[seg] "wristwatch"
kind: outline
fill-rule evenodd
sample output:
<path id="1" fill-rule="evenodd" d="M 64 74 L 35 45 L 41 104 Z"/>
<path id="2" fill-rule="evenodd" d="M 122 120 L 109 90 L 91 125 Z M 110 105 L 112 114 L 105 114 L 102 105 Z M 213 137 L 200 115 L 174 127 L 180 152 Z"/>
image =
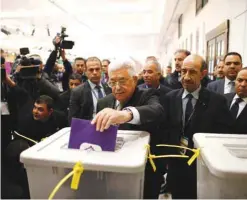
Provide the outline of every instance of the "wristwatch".
<path id="1" fill-rule="evenodd" d="M 129 121 L 133 120 L 133 111 L 132 113 L 131 109 L 127 108 L 125 108 L 122 110 L 128 111 L 131 115 L 131 119 Z"/>

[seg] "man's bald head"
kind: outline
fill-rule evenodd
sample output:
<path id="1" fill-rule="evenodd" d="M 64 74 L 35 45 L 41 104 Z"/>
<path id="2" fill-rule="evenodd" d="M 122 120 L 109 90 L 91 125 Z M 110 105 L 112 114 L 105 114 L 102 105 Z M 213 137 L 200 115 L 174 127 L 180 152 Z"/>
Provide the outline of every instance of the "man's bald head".
<path id="1" fill-rule="evenodd" d="M 206 68 L 206 64 L 204 60 L 201 56 L 194 54 L 192 55 L 190 55 L 185 58 L 181 69 L 181 81 L 184 89 L 191 93 L 192 92 L 196 90 L 200 85 L 201 79 L 202 79 L 204 75 L 203 73 Z"/>
<path id="2" fill-rule="evenodd" d="M 184 60 L 184 62 L 192 61 L 197 65 L 195 66 L 200 68 L 200 71 L 202 71 L 206 69 L 207 69 L 207 65 L 205 61 L 201 56 L 196 54 L 194 54 L 187 56 Z"/>

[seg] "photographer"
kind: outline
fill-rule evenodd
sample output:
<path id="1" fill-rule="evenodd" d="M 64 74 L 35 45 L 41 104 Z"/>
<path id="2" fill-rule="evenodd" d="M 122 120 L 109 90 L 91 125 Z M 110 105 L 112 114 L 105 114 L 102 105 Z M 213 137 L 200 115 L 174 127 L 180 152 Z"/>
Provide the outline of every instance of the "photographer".
<path id="1" fill-rule="evenodd" d="M 43 77 L 42 73 L 40 71 L 40 66 L 36 64 L 42 63 L 40 61 L 31 59 L 28 59 L 24 57 L 21 61 L 19 66 L 17 68 L 15 74 L 15 78 L 14 80 L 18 86 L 24 90 L 28 93 L 32 100 L 34 100 L 41 95 L 47 95 L 51 97 L 56 101 L 58 100 L 60 92 L 57 87 L 50 82 L 50 81 Z"/>
<path id="2" fill-rule="evenodd" d="M 67 119 L 63 113 L 58 111 L 54 110 L 54 105 L 53 100 L 49 96 L 43 95 L 38 98 L 33 105 L 32 110 L 24 112 L 20 112 L 18 117 L 18 121 L 16 129 L 18 133 L 38 142 L 39 142 L 44 138 L 49 136 L 53 134 L 59 130 L 67 126 Z M 10 142 L 5 152 L 5 161 L 4 165 L 5 175 L 4 183 L 6 183 L 12 186 L 6 188 L 5 195 L 10 198 L 15 198 L 11 192 L 13 186 L 19 187 L 19 193 L 18 198 L 29 198 L 29 193 L 27 177 L 25 169 L 23 165 L 19 160 L 21 152 L 34 145 L 34 143 L 27 140 L 17 135 L 14 135 L 14 140 Z"/>
<path id="3" fill-rule="evenodd" d="M 58 36 L 57 35 L 54 41 L 55 48 L 51 53 L 47 61 L 43 71 L 45 77 L 50 79 L 52 83 L 56 84 L 59 89 L 60 87 L 60 92 L 65 91 L 68 89 L 69 76 L 71 75 L 73 71 L 70 62 L 66 59 L 65 55 L 65 51 L 59 46 L 61 42 L 61 38 Z M 58 63 L 56 63 L 58 52 L 60 53 L 63 61 L 64 68 L 65 70 L 60 72 Z"/>

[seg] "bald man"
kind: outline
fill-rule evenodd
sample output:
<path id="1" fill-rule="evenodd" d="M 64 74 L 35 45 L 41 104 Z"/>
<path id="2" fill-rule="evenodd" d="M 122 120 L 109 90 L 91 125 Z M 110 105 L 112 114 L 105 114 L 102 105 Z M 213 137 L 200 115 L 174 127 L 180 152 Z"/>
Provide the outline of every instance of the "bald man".
<path id="1" fill-rule="evenodd" d="M 230 132 L 231 117 L 227 105 L 226 99 L 220 95 L 209 91 L 201 86 L 201 81 L 205 74 L 205 62 L 202 57 L 195 55 L 189 55 L 185 59 L 181 68 L 181 81 L 183 88 L 169 92 L 162 101 L 166 112 L 164 133 L 166 136 L 166 140 L 169 144 L 186 146 L 193 149 L 194 145 L 192 139 L 194 134 L 199 132 L 212 133 L 226 133 Z M 167 181 L 172 194 L 172 199 L 184 199 L 188 198 L 193 199 L 197 198 L 196 161 L 189 167 L 187 163 L 187 159 L 175 158 L 169 161 L 168 174 Z M 176 148 L 169 149 L 169 154 L 179 154 L 192 156 L 192 152 L 181 151 Z"/>

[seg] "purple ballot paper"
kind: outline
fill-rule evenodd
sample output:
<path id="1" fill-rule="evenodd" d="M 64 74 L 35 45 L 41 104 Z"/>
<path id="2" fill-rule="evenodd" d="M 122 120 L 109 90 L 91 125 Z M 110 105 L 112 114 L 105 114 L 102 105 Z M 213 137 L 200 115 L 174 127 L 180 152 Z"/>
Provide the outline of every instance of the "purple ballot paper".
<path id="1" fill-rule="evenodd" d="M 108 129 L 103 132 L 96 131 L 96 126 L 91 124 L 91 121 L 74 118 L 73 117 L 71 124 L 71 130 L 68 148 L 79 149 L 87 150 L 100 151 L 115 151 L 117 133 L 118 127 L 116 126 L 112 126 Z"/>

